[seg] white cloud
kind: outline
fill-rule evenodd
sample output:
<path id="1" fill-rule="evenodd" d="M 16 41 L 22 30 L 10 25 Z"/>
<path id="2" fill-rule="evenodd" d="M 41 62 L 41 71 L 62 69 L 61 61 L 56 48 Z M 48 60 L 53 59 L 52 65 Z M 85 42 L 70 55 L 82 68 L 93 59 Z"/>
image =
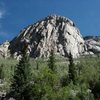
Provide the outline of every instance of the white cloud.
<path id="1" fill-rule="evenodd" d="M 2 25 L 2 20 L 5 16 L 6 15 L 5 4 L 2 2 L 0 2 L 0 33 L 1 35 L 1 30 L 3 26 Z"/>
<path id="2" fill-rule="evenodd" d="M 0 2 L 0 38 L 2 42 L 2 39 L 5 39 L 9 37 L 9 34 L 6 32 L 5 31 L 3 28 L 2 21 L 5 17 L 7 14 L 5 7 L 5 4 Z"/>
<path id="3" fill-rule="evenodd" d="M 5 4 L 2 2 L 0 2 L 0 19 L 2 19 L 4 17 L 5 13 Z"/>
<path id="4" fill-rule="evenodd" d="M 0 10 L 0 30 L 2 28 L 2 24 L 1 21 L 4 17 L 4 11 Z"/>
<path id="5" fill-rule="evenodd" d="M 4 10 L 0 10 L 0 19 L 2 19 L 4 17 L 5 13 L 5 11 Z"/>
<path id="6" fill-rule="evenodd" d="M 3 14 L 1 10 L 0 13 L 0 20 L 3 16 Z"/>

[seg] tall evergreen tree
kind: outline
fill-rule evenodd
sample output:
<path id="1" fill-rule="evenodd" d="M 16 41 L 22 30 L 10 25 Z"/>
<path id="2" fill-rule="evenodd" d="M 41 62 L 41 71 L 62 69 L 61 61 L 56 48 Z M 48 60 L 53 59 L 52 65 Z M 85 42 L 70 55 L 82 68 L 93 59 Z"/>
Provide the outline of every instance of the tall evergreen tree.
<path id="1" fill-rule="evenodd" d="M 55 65 L 55 61 L 54 50 L 51 50 L 48 62 L 48 65 L 51 70 L 54 71 Z"/>
<path id="2" fill-rule="evenodd" d="M 13 80 L 11 85 L 11 89 L 10 93 L 12 97 L 13 97 L 17 100 L 32 100 L 31 95 L 32 97 L 31 91 L 32 93 L 31 88 L 30 82 L 31 80 L 31 70 L 30 66 L 29 59 L 27 52 L 27 45 L 25 45 L 22 50 L 21 53 L 22 53 L 22 57 L 19 61 L 18 65 L 17 65 L 15 70 L 14 73 Z"/>
<path id="3" fill-rule="evenodd" d="M 4 65 L 2 63 L 0 66 L 0 79 L 2 79 L 3 81 L 4 77 L 4 73 L 3 69 Z"/>
<path id="4" fill-rule="evenodd" d="M 76 70 L 75 66 L 72 55 L 70 52 L 69 57 L 69 69 L 68 74 L 69 82 L 71 82 L 72 81 L 75 85 L 76 77 Z"/>

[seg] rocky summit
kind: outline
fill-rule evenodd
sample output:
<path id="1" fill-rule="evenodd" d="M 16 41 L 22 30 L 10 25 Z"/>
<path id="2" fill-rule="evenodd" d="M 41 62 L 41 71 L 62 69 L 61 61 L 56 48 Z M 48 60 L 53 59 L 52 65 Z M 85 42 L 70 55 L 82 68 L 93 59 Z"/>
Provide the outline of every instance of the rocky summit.
<path id="1" fill-rule="evenodd" d="M 10 51 L 10 56 L 11 55 L 15 57 L 13 58 L 18 58 L 20 56 L 20 52 L 24 44 L 24 42 L 27 42 L 28 48 L 28 52 L 30 56 L 31 57 L 35 58 L 40 57 L 41 59 L 41 57 L 45 58 L 49 56 L 52 49 L 56 55 L 60 55 L 65 57 L 69 57 L 68 56 L 70 52 L 72 54 L 74 58 L 76 58 L 82 54 L 85 53 L 89 54 L 88 51 L 90 52 L 91 47 L 91 45 L 93 49 L 94 43 L 90 42 L 88 42 L 92 40 L 88 40 L 84 41 L 83 37 L 81 36 L 80 32 L 73 22 L 69 19 L 65 17 L 61 16 L 53 15 L 51 15 L 31 25 L 30 25 L 22 30 L 19 34 L 19 35 L 15 37 L 12 41 L 5 43 L 2 45 L 1 46 L 2 48 L 0 49 L 1 55 L 5 56 L 3 55 L 9 56 L 6 54 L 9 54 L 8 51 Z M 7 52 L 5 52 L 6 50 Z M 93 44 L 90 44 L 91 43 Z"/>
<path id="2" fill-rule="evenodd" d="M 70 52 L 72 53 L 73 57 L 78 57 L 84 50 L 84 41 L 79 31 L 75 26 L 75 25 L 70 19 L 60 16 L 52 15 L 54 16 L 49 16 L 38 22 L 27 27 L 20 32 L 20 34 L 11 41 L 10 44 L 9 48 L 12 54 L 15 55 L 19 55 L 23 44 L 23 43 L 21 42 L 26 41 L 28 42 L 29 52 L 30 56 L 34 58 L 39 57 L 48 57 L 50 53 L 50 52 L 53 48 L 55 54 L 59 55 L 59 54 L 63 56 L 67 57 Z"/>

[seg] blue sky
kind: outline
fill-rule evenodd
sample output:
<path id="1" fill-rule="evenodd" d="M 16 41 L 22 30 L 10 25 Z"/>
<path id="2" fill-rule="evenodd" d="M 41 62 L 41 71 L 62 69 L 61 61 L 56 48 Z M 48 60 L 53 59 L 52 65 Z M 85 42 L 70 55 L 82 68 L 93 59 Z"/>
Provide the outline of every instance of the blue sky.
<path id="1" fill-rule="evenodd" d="M 49 15 L 54 14 L 64 16 L 69 18 L 73 21 L 74 21 L 76 25 L 79 29 L 81 33 L 83 36 L 90 35 L 100 35 L 100 0 L 0 0 L 0 42 L 7 41 L 5 40 L 10 40 L 16 36 L 20 31 L 22 29 L 28 25 L 33 23 Z"/>

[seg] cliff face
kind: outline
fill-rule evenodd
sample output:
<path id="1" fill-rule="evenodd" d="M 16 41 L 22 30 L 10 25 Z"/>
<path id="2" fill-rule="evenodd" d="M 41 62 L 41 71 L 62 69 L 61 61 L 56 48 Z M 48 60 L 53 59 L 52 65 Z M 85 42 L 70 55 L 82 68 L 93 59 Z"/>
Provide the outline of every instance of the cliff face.
<path id="1" fill-rule="evenodd" d="M 30 56 L 35 58 L 38 57 L 48 57 L 52 49 L 54 50 L 55 54 L 61 55 L 67 57 L 70 52 L 72 53 L 73 57 L 78 57 L 84 50 L 84 41 L 79 31 L 75 26 L 75 24 L 69 19 L 61 16 L 57 16 L 56 15 L 52 16 L 49 16 L 38 22 L 27 27 L 20 32 L 20 34 L 11 41 L 10 44 L 9 48 L 12 54 L 15 55 L 19 55 L 23 44 L 23 41 L 26 41 L 28 43 L 29 51 Z"/>

